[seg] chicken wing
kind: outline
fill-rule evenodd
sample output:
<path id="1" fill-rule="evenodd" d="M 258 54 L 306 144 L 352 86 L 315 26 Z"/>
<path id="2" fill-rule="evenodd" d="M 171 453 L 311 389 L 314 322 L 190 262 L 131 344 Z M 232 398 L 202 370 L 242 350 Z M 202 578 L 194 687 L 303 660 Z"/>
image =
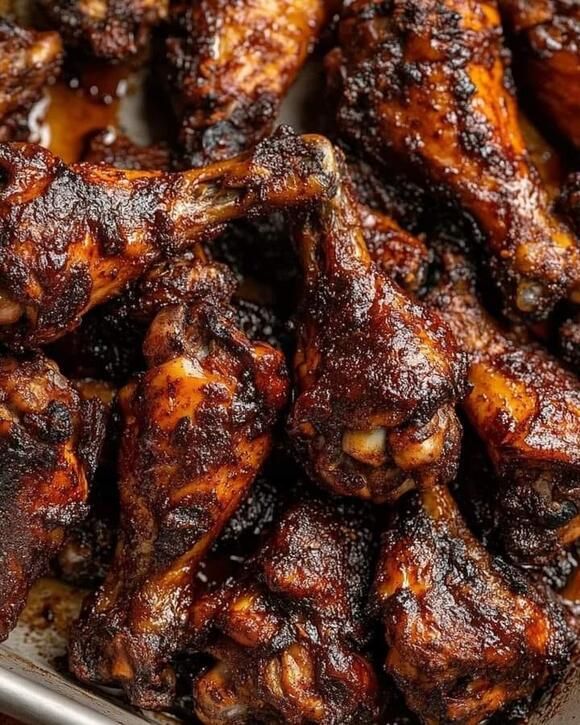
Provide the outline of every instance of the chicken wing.
<path id="1" fill-rule="evenodd" d="M 500 510 L 500 526 L 506 547 L 515 557 L 535 560 L 553 556 L 557 547 L 569 544 L 580 536 L 580 382 L 537 344 L 524 342 L 502 329 L 483 308 L 476 294 L 474 271 L 464 255 L 448 248 L 441 253 L 442 270 L 439 282 L 426 301 L 438 310 L 452 329 L 461 348 L 469 353 L 470 361 L 468 376 L 471 390 L 463 402 L 465 412 L 484 443 L 501 479 L 497 504 Z"/>
<path id="2" fill-rule="evenodd" d="M 265 137 L 272 130 L 281 102 L 303 64 L 329 14 L 331 0 L 195 0 L 182 4 L 174 12 L 174 31 L 167 40 L 167 58 L 170 82 L 181 127 L 181 141 L 187 156 L 188 163 L 195 167 L 230 158 L 246 150 Z"/>
<path id="3" fill-rule="evenodd" d="M 304 273 L 304 293 L 298 321 L 298 346 L 294 368 L 299 391 L 290 420 L 290 431 L 314 480 L 343 495 L 354 495 L 380 502 L 391 500 L 413 485 L 416 478 L 425 483 L 451 479 L 455 470 L 462 432 L 453 407 L 464 391 L 465 360 L 456 347 L 452 334 L 439 316 L 411 300 L 409 296 L 373 264 L 366 246 L 357 209 L 344 175 L 333 197 L 305 215 L 295 230 Z"/>
<path id="4" fill-rule="evenodd" d="M 0 142 L 29 136 L 28 117 L 33 105 L 41 98 L 43 90 L 59 74 L 62 58 L 62 45 L 58 34 L 51 32 L 39 32 L 21 28 L 0 17 Z"/>
<path id="5" fill-rule="evenodd" d="M 191 306 L 179 305 L 165 307 L 153 321 L 143 347 L 150 369 L 119 393 L 125 422 L 120 457 L 121 522 L 119 539 L 113 565 L 103 585 L 86 604 L 70 644 L 70 663 L 73 673 L 83 681 L 121 684 L 133 704 L 152 709 L 163 709 L 172 703 L 175 678 L 171 659 L 188 641 L 187 613 L 196 594 L 195 579 L 199 563 L 247 492 L 270 449 L 272 424 L 286 399 L 287 379 L 282 355 L 265 344 L 250 343 L 220 306 L 210 301 Z"/>
<path id="6" fill-rule="evenodd" d="M 534 95 L 540 107 L 553 124 L 575 147 L 580 148 L 580 5 L 574 0 L 499 0 L 500 7 L 510 31 L 514 34 L 516 59 L 521 63 L 521 80 Z"/>
<path id="7" fill-rule="evenodd" d="M 341 45 L 346 78 L 338 116 L 339 127 L 344 137 L 381 162 L 395 160 L 418 177 L 429 181 L 464 207 L 477 221 L 485 237 L 489 264 L 509 304 L 520 312 L 538 317 L 546 315 L 561 297 L 580 298 L 580 252 L 576 238 L 550 211 L 548 198 L 528 160 L 506 69 L 499 16 L 495 3 L 476 0 L 395 0 L 388 4 L 366 0 L 356 0 L 347 7 L 340 31 Z"/>
<path id="8" fill-rule="evenodd" d="M 341 516 L 334 508 L 313 502 L 295 504 L 285 512 L 267 541 L 247 566 L 244 574 L 202 599 L 193 610 L 196 626 L 210 626 L 210 634 L 205 648 L 218 662 L 197 679 L 194 686 L 195 715 L 206 725 L 255 722 L 284 723 L 357 724 L 377 722 L 377 683 L 373 668 L 365 652 L 367 636 L 364 607 L 370 572 L 370 534 L 358 516 Z"/>
<path id="9" fill-rule="evenodd" d="M 49 342 L 75 326 L 86 311 L 121 291 L 129 281 L 138 277 L 162 255 L 175 255 L 216 233 L 224 222 L 248 213 L 305 203 L 324 194 L 334 181 L 326 166 L 333 149 L 323 137 L 282 134 L 261 144 L 250 154 L 203 169 L 175 174 L 161 172 L 123 171 L 100 165 L 76 164 L 68 167 L 46 150 L 34 145 L 0 144 L 0 205 L 0 342 L 33 345 Z"/>
<path id="10" fill-rule="evenodd" d="M 0 640 L 7 638 L 25 604 L 29 588 L 45 571 L 49 562 L 62 545 L 67 529 L 86 515 L 90 479 L 93 475 L 104 434 L 105 410 L 96 398 L 84 399 L 60 372 L 56 364 L 41 356 L 21 361 L 6 356 L 0 359 Z"/>
<path id="11" fill-rule="evenodd" d="M 404 694 L 408 705 L 424 723 L 456 723 L 475 725 L 483 722 L 510 702 L 530 695 L 566 664 L 571 647 L 572 637 L 560 606 L 530 587 L 521 574 L 501 561 L 493 559 L 467 529 L 449 492 L 442 487 L 434 487 L 403 503 L 396 522 L 385 534 L 375 583 L 377 603 L 382 613 L 388 650 L 386 668 Z"/>
<path id="12" fill-rule="evenodd" d="M 98 58 L 110 61 L 119 61 L 134 55 L 147 44 L 152 28 L 168 16 L 169 0 L 37 0 L 48 19 L 55 28 L 59 30 L 66 44 Z"/>

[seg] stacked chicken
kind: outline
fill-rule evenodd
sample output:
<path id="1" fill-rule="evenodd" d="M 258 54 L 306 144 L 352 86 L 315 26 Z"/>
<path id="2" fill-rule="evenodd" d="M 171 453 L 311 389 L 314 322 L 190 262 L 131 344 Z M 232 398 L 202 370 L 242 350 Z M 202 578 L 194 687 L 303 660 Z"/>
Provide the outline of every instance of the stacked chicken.
<path id="1" fill-rule="evenodd" d="M 183 0 L 38 1 L 39 31 L 0 21 L 0 161 L 0 528 L 0 630 L 9 636 L 34 581 L 50 569 L 74 579 L 80 539 L 90 543 L 107 488 L 115 478 L 115 541 L 70 636 L 68 665 L 82 682 L 122 688 L 130 704 L 154 711 L 188 707 L 202 723 L 368 724 L 397 721 L 399 694 L 420 722 L 477 724 L 528 705 L 564 671 L 578 637 L 566 602 L 540 573 L 566 555 L 571 561 L 580 535 L 580 184 L 578 174 L 566 175 L 534 121 L 575 161 L 580 141 L 580 4 L 563 0 Z M 163 79 L 178 131 L 168 144 L 143 149 L 111 129 L 91 140 L 84 160 L 67 165 L 45 148 L 26 141 L 28 113 L 63 65 L 63 61 L 148 64 Z M 308 57 L 324 50 L 327 91 L 321 122 L 329 137 L 274 129 L 281 103 Z M 484 473 L 473 480 L 472 455 L 482 457 Z M 270 295 L 255 295 L 256 278 L 270 282 Z M 242 564 L 219 568 L 223 550 Z"/>

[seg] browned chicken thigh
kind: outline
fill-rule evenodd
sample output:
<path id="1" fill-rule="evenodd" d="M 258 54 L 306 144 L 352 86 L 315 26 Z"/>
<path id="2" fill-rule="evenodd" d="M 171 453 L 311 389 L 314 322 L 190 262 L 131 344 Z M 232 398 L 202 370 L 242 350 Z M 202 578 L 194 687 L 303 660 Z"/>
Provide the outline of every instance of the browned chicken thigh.
<path id="1" fill-rule="evenodd" d="M 34 345 L 49 342 L 74 327 L 87 310 L 115 295 L 162 256 L 178 254 L 217 233 L 223 223 L 246 214 L 305 203 L 324 194 L 334 183 L 327 167 L 333 149 L 323 137 L 283 134 L 263 142 L 252 153 L 199 170 L 171 174 L 160 171 L 124 171 L 101 165 L 77 164 L 68 166 L 38 145 L 0 144 L 0 340 L 12 344 Z"/>
<path id="2" fill-rule="evenodd" d="M 167 58 L 171 86 L 181 127 L 181 141 L 190 164 L 197 166 L 232 157 L 250 148 L 272 130 L 281 102 L 303 64 L 329 14 L 331 0 L 194 0 L 186 3 L 178 3 L 172 14 L 174 22 L 173 32 L 167 40 Z"/>
<path id="3" fill-rule="evenodd" d="M 534 95 L 540 107 L 555 127 L 559 129 L 573 145 L 580 149 L 580 4 L 575 0 L 498 0 L 509 30 L 514 34 L 516 59 L 521 65 L 519 76 L 525 85 Z"/>
<path id="4" fill-rule="evenodd" d="M 28 117 L 32 107 L 41 97 L 44 89 L 59 74 L 62 57 L 62 43 L 57 33 L 49 32 L 39 32 L 21 28 L 0 17 L 0 142 L 18 138 L 26 138 L 29 132 Z"/>
<path id="5" fill-rule="evenodd" d="M 295 505 L 285 512 L 267 541 L 246 567 L 245 573 L 204 598 L 195 606 L 194 619 L 197 628 L 210 628 L 205 649 L 215 657 L 217 663 L 198 678 L 194 687 L 195 713 L 205 725 L 253 723 L 276 723 L 340 725 L 378 722 L 377 681 L 371 664 L 364 652 L 368 633 L 365 625 L 364 606 L 369 580 L 371 552 L 369 532 L 362 517 L 314 502 L 303 502 Z"/>
<path id="6" fill-rule="evenodd" d="M 493 0 L 394 0 L 390 3 L 356 0 L 347 7 L 339 30 L 345 78 L 338 119 L 343 136 L 380 162 L 397 161 L 418 177 L 433 184 L 463 206 L 477 221 L 486 239 L 487 260 L 508 301 L 520 312 L 539 317 L 547 314 L 562 297 L 580 298 L 580 252 L 576 238 L 551 212 L 548 198 L 529 162 L 506 69 L 498 10 Z"/>
<path id="7" fill-rule="evenodd" d="M 485 721 L 510 702 L 530 695 L 567 662 L 572 638 L 560 606 L 532 589 L 521 574 L 501 561 L 492 558 L 467 529 L 449 492 L 442 487 L 434 487 L 402 503 L 396 522 L 386 531 L 376 577 L 375 595 L 382 614 L 387 644 L 386 668 L 404 694 L 407 704 L 427 724 L 450 723 L 476 725 Z"/>
<path id="8" fill-rule="evenodd" d="M 113 565 L 102 587 L 88 600 L 71 640 L 70 669 L 83 681 L 121 684 L 133 704 L 159 710 L 171 706 L 175 681 L 171 658 L 188 642 L 187 612 L 196 594 L 196 575 L 200 562 L 249 489 L 270 450 L 272 426 L 286 399 L 287 379 L 282 355 L 267 345 L 250 342 L 234 325 L 223 300 L 215 298 L 196 305 L 173 305 L 162 309 L 151 325 L 143 346 L 149 369 L 121 391 L 120 400 L 125 422 L 120 455 L 120 533 Z M 226 286 L 223 297 L 230 295 Z"/>
<path id="9" fill-rule="evenodd" d="M 454 475 L 462 432 L 453 407 L 464 391 L 464 358 L 455 346 L 453 336 L 439 316 L 414 301 L 373 264 L 366 245 L 359 215 L 347 181 L 343 176 L 334 196 L 306 215 L 296 225 L 296 238 L 304 272 L 303 298 L 298 317 L 298 347 L 294 364 L 298 393 L 290 420 L 290 431 L 313 478 L 335 492 L 384 502 L 392 500 L 419 481 L 426 483 L 450 480 Z"/>
<path id="10" fill-rule="evenodd" d="M 113 61 L 123 60 L 135 54 L 147 44 L 152 28 L 168 16 L 169 0 L 38 0 L 46 15 L 55 28 L 59 30 L 66 44 L 98 58 Z"/>
<path id="11" fill-rule="evenodd" d="M 524 342 L 504 330 L 483 308 L 476 294 L 474 269 L 461 253 L 448 249 L 441 254 L 442 272 L 437 288 L 428 295 L 427 302 L 438 309 L 453 331 L 460 346 L 470 357 L 468 377 L 471 389 L 462 405 L 470 421 L 485 444 L 501 480 L 497 497 L 502 535 L 507 548 L 515 557 L 535 560 L 553 556 L 558 547 L 569 544 L 580 536 L 580 381 L 538 345 Z"/>
<path id="12" fill-rule="evenodd" d="M 7 637 L 25 604 L 29 588 L 46 570 L 49 562 L 62 545 L 67 529 L 86 515 L 90 480 L 94 472 L 104 434 L 105 410 L 96 398 L 84 399 L 60 372 L 56 364 L 41 356 L 22 361 L 6 357 L 0 358 L 0 640 Z"/>

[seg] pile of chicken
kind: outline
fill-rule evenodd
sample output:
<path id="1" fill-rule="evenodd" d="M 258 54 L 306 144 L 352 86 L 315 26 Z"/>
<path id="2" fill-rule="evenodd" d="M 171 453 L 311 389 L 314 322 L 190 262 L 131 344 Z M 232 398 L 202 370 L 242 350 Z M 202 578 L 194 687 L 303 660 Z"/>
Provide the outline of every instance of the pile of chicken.
<path id="1" fill-rule="evenodd" d="M 578 638 L 572 608 L 547 572 L 575 561 L 580 520 L 580 3 L 562 0 L 37 0 L 32 27 L 0 19 L 0 633 L 9 636 L 34 581 L 49 571 L 93 583 L 69 639 L 69 670 L 83 682 L 121 688 L 130 704 L 152 710 L 183 709 L 206 725 L 253 722 L 335 725 L 396 722 L 401 694 L 409 717 L 424 723 L 477 723 L 523 711 L 564 671 Z M 108 131 L 90 140 L 84 160 L 69 166 L 29 138 L 30 111 L 72 56 L 100 63 L 141 62 L 162 85 L 176 130 L 166 144 L 146 149 Z M 310 54 L 324 60 L 326 92 L 314 100 L 323 137 L 275 127 L 281 103 Z"/>

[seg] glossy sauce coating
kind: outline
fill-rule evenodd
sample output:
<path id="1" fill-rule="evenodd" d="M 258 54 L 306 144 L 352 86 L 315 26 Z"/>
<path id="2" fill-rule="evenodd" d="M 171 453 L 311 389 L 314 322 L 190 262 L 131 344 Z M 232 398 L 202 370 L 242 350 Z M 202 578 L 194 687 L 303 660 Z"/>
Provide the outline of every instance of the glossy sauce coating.
<path id="1" fill-rule="evenodd" d="M 87 601 L 71 641 L 69 666 L 82 681 L 120 684 L 133 704 L 152 709 L 165 709 L 173 703 L 175 683 L 172 657 L 186 646 L 190 637 L 185 616 L 196 595 L 195 578 L 198 566 L 229 518 L 240 504 L 270 451 L 272 426 L 286 399 L 287 379 L 282 355 L 265 344 L 252 343 L 236 328 L 226 311 L 208 301 L 195 306 L 174 305 L 163 308 L 151 325 L 143 346 L 149 369 L 119 393 L 124 422 L 119 468 L 121 523 L 116 553 L 108 576 L 92 598 Z"/>
<path id="2" fill-rule="evenodd" d="M 439 317 L 413 300 L 372 263 L 364 238 L 359 214 L 347 181 L 343 176 L 334 196 L 296 223 L 295 234 L 304 272 L 303 298 L 298 315 L 298 348 L 294 362 L 298 393 L 288 426 L 313 479 L 335 492 L 384 502 L 392 500 L 416 484 L 450 480 L 454 474 L 462 433 L 453 406 L 464 390 L 464 358 L 457 349 L 450 331 Z M 337 167 L 342 170 L 342 161 L 337 154 Z"/>
<path id="3" fill-rule="evenodd" d="M 435 487 L 402 503 L 397 520 L 385 533 L 375 584 L 376 601 L 382 615 L 387 645 L 386 668 L 404 694 L 408 705 L 425 724 L 455 723 L 474 725 L 484 722 L 508 703 L 530 694 L 553 673 L 561 670 L 568 660 L 573 639 L 561 607 L 532 588 L 518 571 L 491 557 L 467 529 L 448 491 Z"/>
<path id="4" fill-rule="evenodd" d="M 215 665 L 196 680 L 194 687 L 195 713 L 205 725 L 245 722 L 285 722 L 300 725 L 308 723 L 357 725 L 376 722 L 379 713 L 376 675 L 365 651 L 368 634 L 364 613 L 364 606 L 369 574 L 372 539 L 366 519 L 352 507 L 338 512 L 331 506 L 309 501 L 293 505 L 283 513 L 266 542 L 236 580 L 201 600 L 194 609 L 194 621 L 200 630 L 206 630 L 204 647 L 216 660 Z"/>
<path id="5" fill-rule="evenodd" d="M 302 66 L 329 14 L 331 0 L 203 0 L 196 0 L 190 3 L 178 3 L 172 14 L 172 24 L 166 44 L 166 57 L 169 73 L 169 80 L 181 129 L 180 138 L 188 164 L 196 167 L 235 156 L 251 147 L 271 132 L 282 101 Z"/>
<path id="6" fill-rule="evenodd" d="M 265 142 L 249 154 L 199 170 L 172 174 L 159 171 L 125 171 L 105 166 L 82 163 L 67 166 L 46 150 L 33 144 L 0 144 L 0 240 L 4 251 L 0 260 L 0 339 L 13 344 L 34 345 L 48 342 L 77 325 L 84 312 L 121 292 L 128 282 L 140 276 L 161 256 L 177 254 L 216 234 L 222 223 L 249 213 L 302 204 L 323 195 L 334 180 L 326 167 L 331 145 L 321 137 L 282 134 Z"/>
<path id="7" fill-rule="evenodd" d="M 485 235 L 487 260 L 507 302 L 521 313 L 540 317 L 546 315 L 560 298 L 580 294 L 580 253 L 576 237 L 550 212 L 548 198 L 527 158 L 502 43 L 502 32 L 496 5 L 492 1 L 454 0 L 419 2 L 415 0 L 396 0 L 387 4 L 370 0 L 358 0 L 349 5 L 341 24 L 340 39 L 346 79 L 338 120 L 342 134 L 372 157 L 385 163 L 394 160 L 457 202 L 475 218 Z"/>
<path id="8" fill-rule="evenodd" d="M 67 530 L 86 515 L 90 480 L 94 473 L 104 435 L 105 409 L 95 396 L 84 399 L 60 372 L 56 364 L 41 355 L 26 360 L 4 357 L 0 358 L 0 536 L 2 542 L 0 576 L 0 640 L 7 638 L 25 604 L 30 586 L 47 570 L 50 559 L 60 550 Z"/>

